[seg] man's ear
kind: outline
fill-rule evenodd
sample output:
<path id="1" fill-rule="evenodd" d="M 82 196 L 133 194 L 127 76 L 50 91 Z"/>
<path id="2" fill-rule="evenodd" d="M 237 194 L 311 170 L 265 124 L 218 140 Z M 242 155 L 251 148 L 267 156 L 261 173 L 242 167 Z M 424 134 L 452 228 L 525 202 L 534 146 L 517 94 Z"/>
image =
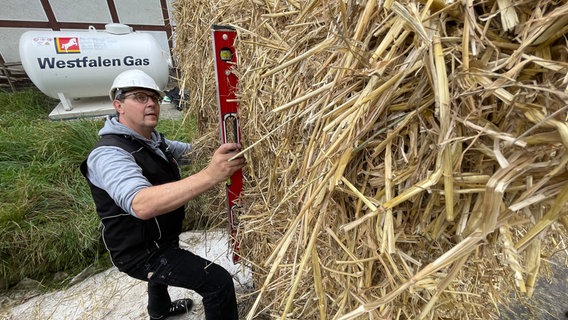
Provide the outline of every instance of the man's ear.
<path id="1" fill-rule="evenodd" d="M 121 115 L 120 114 L 124 113 L 123 106 L 122 102 L 117 99 L 116 98 L 113 102 L 113 106 L 117 113 L 117 114 Z"/>

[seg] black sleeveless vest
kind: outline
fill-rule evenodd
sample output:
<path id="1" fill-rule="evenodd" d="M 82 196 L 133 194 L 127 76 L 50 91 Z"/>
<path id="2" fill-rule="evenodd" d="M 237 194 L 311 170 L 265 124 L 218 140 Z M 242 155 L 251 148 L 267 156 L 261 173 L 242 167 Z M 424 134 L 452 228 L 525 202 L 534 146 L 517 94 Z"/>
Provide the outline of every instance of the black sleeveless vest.
<path id="1" fill-rule="evenodd" d="M 102 233 L 105 244 L 115 266 L 120 270 L 126 272 L 133 266 L 146 260 L 153 252 L 165 247 L 178 246 L 179 237 L 185 212 L 183 206 L 173 211 L 148 220 L 141 220 L 122 210 L 109 195 L 106 191 L 95 186 L 87 178 L 96 207 L 97 213 L 101 220 L 103 227 Z M 153 186 L 180 180 L 179 169 L 175 160 L 163 142 L 160 148 L 166 155 L 169 161 L 164 159 L 143 142 L 124 135 L 104 135 L 93 148 L 93 150 L 102 146 L 117 146 L 130 153 L 135 159 L 137 164 L 142 168 L 143 174 Z M 81 165 L 81 172 L 86 178 L 87 170 L 87 163 L 85 159 Z"/>

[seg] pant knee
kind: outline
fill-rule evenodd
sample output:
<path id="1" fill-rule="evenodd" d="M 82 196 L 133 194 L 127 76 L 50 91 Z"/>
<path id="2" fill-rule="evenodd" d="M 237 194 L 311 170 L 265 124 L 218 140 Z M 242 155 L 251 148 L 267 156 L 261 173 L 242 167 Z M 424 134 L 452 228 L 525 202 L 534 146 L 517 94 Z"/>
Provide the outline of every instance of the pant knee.
<path id="1" fill-rule="evenodd" d="M 232 275 L 225 269 L 222 267 L 218 266 L 218 269 L 216 270 L 216 274 L 214 278 L 216 279 L 218 285 L 223 288 L 225 289 L 234 288 L 233 279 Z"/>

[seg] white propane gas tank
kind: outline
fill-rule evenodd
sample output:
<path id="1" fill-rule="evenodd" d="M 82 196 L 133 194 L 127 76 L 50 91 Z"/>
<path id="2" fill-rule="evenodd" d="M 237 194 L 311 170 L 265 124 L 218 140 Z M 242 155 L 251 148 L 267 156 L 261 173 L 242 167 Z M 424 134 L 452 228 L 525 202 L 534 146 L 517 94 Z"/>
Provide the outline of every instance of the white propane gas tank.
<path id="1" fill-rule="evenodd" d="M 120 72 L 130 69 L 140 69 L 152 76 L 160 88 L 164 89 L 168 83 L 170 61 L 168 53 L 163 50 L 152 35 L 145 33 L 133 32 L 131 28 L 125 24 L 107 24 L 104 31 L 98 31 L 92 26 L 86 31 L 27 31 L 21 36 L 19 44 L 19 51 L 24 70 L 32 81 L 44 94 L 62 101 L 75 98 L 106 96 L 114 79 Z"/>

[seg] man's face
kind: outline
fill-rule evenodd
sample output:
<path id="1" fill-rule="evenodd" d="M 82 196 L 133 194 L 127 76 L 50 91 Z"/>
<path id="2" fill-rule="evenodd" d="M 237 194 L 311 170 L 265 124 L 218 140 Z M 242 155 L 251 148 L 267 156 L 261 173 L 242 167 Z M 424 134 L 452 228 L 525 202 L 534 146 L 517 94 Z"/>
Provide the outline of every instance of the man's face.
<path id="1" fill-rule="evenodd" d="M 121 100 L 116 99 L 112 102 L 119 115 L 119 121 L 145 137 L 149 138 L 152 131 L 157 126 L 160 112 L 160 107 L 159 103 L 160 97 L 157 93 L 150 90 L 142 89 L 135 89 L 122 95 Z"/>

